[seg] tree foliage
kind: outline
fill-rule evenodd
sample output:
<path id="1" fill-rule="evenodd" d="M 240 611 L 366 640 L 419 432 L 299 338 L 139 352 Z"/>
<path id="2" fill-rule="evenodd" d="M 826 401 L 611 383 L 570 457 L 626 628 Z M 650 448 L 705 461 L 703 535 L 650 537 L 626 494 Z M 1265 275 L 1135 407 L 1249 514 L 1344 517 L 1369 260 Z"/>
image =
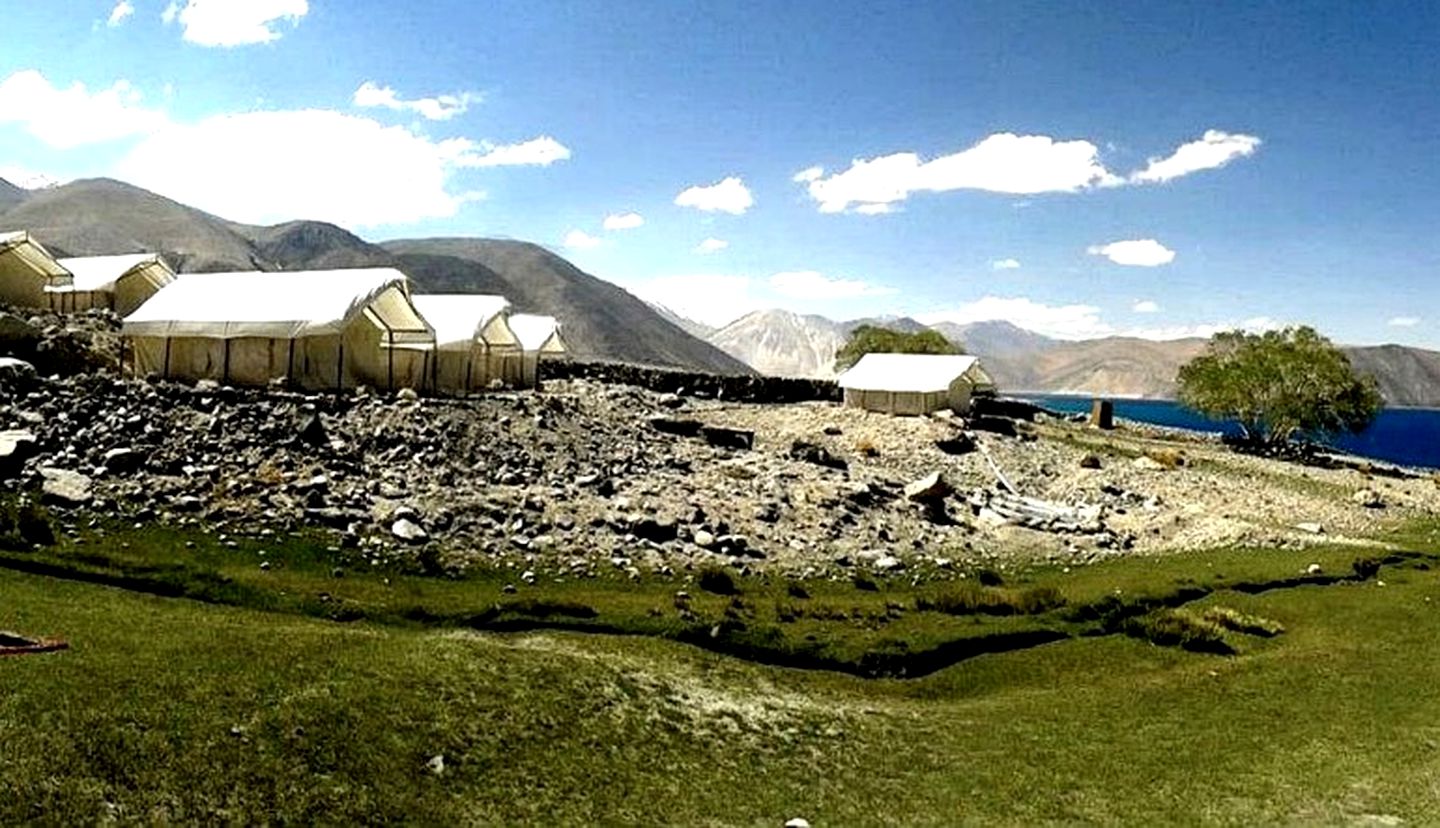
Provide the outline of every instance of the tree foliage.
<path id="1" fill-rule="evenodd" d="M 836 354 L 835 371 L 843 371 L 854 365 L 866 353 L 963 354 L 964 350 L 936 331 L 928 329 L 913 333 L 908 333 L 878 326 L 862 325 L 854 330 L 845 345 Z"/>
<path id="2" fill-rule="evenodd" d="M 1383 403 L 1373 377 L 1356 375 L 1345 353 L 1307 325 L 1257 334 L 1232 331 L 1214 335 L 1205 353 L 1181 367 L 1178 377 L 1180 402 L 1208 416 L 1232 418 L 1239 422 L 1247 441 L 1270 445 L 1283 443 L 1303 434 L 1318 437 L 1330 434 L 1361 431 L 1373 421 Z"/>

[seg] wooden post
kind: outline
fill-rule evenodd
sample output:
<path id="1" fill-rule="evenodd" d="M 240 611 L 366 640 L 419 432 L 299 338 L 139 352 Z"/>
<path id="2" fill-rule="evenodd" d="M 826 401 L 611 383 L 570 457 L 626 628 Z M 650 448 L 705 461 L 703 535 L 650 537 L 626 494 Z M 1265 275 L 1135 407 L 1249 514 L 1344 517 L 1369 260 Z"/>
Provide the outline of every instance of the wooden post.
<path id="1" fill-rule="evenodd" d="M 387 335 L 388 343 L 387 354 L 388 358 L 387 371 L 387 382 L 390 392 L 394 393 L 394 342 L 393 331 L 387 327 Z"/>
<path id="2" fill-rule="evenodd" d="M 293 363 L 296 339 L 292 336 L 289 339 L 286 370 L 286 375 L 287 382 L 293 382 Z"/>
<path id="3" fill-rule="evenodd" d="M 224 340 L 224 349 L 222 375 L 222 383 L 228 385 L 229 381 L 231 346 L 232 340 L 227 336 Z"/>
<path id="4" fill-rule="evenodd" d="M 162 373 L 163 378 L 168 379 L 170 375 L 171 349 L 173 337 L 167 336 L 165 342 L 165 349 Z"/>
<path id="5" fill-rule="evenodd" d="M 1093 399 L 1090 417 L 1090 424 L 1104 430 L 1113 429 L 1113 405 L 1110 400 L 1100 399 Z"/>
<path id="6" fill-rule="evenodd" d="M 343 391 L 343 364 L 344 356 L 343 333 L 338 343 L 337 354 L 337 382 L 336 386 L 337 392 Z"/>

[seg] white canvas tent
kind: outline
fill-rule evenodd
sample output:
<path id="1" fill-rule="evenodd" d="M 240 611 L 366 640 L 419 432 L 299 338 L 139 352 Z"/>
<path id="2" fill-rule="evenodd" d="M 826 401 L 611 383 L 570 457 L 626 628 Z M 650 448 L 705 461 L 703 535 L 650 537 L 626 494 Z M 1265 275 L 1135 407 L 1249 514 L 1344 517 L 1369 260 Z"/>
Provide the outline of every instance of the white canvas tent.
<path id="1" fill-rule="evenodd" d="M 50 252 L 26 231 L 0 232 L 0 302 L 22 307 L 50 308 L 49 290 L 73 284 L 71 274 L 57 262 Z"/>
<path id="2" fill-rule="evenodd" d="M 543 356 L 564 354 L 569 350 L 562 339 L 558 320 L 552 316 L 528 314 L 514 314 L 509 317 L 509 323 L 519 340 L 522 353 L 519 368 L 520 375 L 518 384 L 528 386 L 538 385 L 538 363 Z"/>
<path id="3" fill-rule="evenodd" d="M 960 413 L 968 411 L 972 394 L 978 388 L 993 388 L 993 382 L 975 356 L 868 353 L 839 377 L 838 382 L 844 392 L 845 405 L 894 414 L 920 415 L 948 407 Z"/>
<path id="4" fill-rule="evenodd" d="M 164 287 L 125 320 L 122 331 L 132 349 L 134 372 L 194 380 L 206 378 L 232 384 L 259 385 L 283 376 L 306 389 L 350 388 L 361 384 L 390 389 L 424 387 L 434 342 L 434 331 L 412 304 L 406 275 L 389 267 L 305 272 L 243 272 L 182 275 Z"/>
<path id="5" fill-rule="evenodd" d="M 493 379 L 502 378 L 506 356 L 520 356 L 520 341 L 506 320 L 510 302 L 502 296 L 467 294 L 422 294 L 411 297 L 414 305 L 435 331 L 435 352 L 432 364 L 432 384 L 435 390 L 450 393 L 463 393 L 487 388 Z"/>
<path id="6" fill-rule="evenodd" d="M 175 279 L 175 274 L 158 254 L 137 254 L 59 259 L 58 264 L 73 276 L 70 284 L 46 287 L 51 309 L 63 312 L 74 312 L 98 307 L 112 309 L 122 316 L 130 314 L 161 288 Z"/>

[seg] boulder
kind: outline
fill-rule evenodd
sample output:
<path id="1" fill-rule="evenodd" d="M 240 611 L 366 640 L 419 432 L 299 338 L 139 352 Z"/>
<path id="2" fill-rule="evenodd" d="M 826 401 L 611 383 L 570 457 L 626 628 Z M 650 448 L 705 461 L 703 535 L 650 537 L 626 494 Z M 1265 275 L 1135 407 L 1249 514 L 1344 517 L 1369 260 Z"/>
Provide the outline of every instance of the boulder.
<path id="1" fill-rule="evenodd" d="M 391 533 L 396 537 L 410 543 L 423 543 L 429 539 L 428 533 L 418 524 L 408 518 L 403 517 L 394 521 L 391 527 Z"/>
<path id="2" fill-rule="evenodd" d="M 700 430 L 707 443 L 715 447 L 743 450 L 749 450 L 753 448 L 754 438 L 754 431 L 744 430 L 724 427 L 706 426 Z"/>
<path id="3" fill-rule="evenodd" d="M 1101 460 L 1098 455 L 1092 453 L 1088 453 L 1081 458 L 1079 464 L 1080 468 L 1087 469 L 1101 469 L 1102 465 Z"/>
<path id="4" fill-rule="evenodd" d="M 90 503 L 93 497 L 93 482 L 90 477 L 75 471 L 43 466 L 40 470 L 43 479 L 42 486 L 42 500 L 49 504 L 64 507 L 79 507 Z"/>
<path id="5" fill-rule="evenodd" d="M 952 488 L 939 470 L 905 485 L 904 493 L 908 500 L 919 502 L 933 502 L 942 500 L 951 494 Z"/>
<path id="6" fill-rule="evenodd" d="M 19 473 L 25 461 L 36 454 L 37 444 L 35 435 L 27 430 L 0 430 L 0 477 L 9 478 Z"/>
<path id="7" fill-rule="evenodd" d="M 1297 530 L 1311 534 L 1324 534 L 1323 526 L 1317 522 L 1303 522 L 1295 525 Z"/>
<path id="8" fill-rule="evenodd" d="M 695 437 L 700 435 L 704 423 L 689 419 L 658 416 L 649 418 L 649 425 L 654 429 L 663 433 L 686 437 Z"/>
<path id="9" fill-rule="evenodd" d="M 1147 471 L 1165 471 L 1168 467 L 1149 455 L 1135 458 L 1132 462 L 1132 466 L 1138 470 Z"/>
<path id="10" fill-rule="evenodd" d="M 658 543 L 663 543 L 675 540 L 678 534 L 678 526 L 676 520 L 669 518 L 642 518 L 631 525 L 630 530 L 636 537 Z"/>
<path id="11" fill-rule="evenodd" d="M 296 428 L 296 435 L 300 441 L 313 446 L 320 446 L 328 443 L 328 436 L 325 428 L 318 414 L 311 413 L 301 419 Z"/>
<path id="12" fill-rule="evenodd" d="M 0 357 L 0 383 L 16 387 L 28 384 L 37 378 L 38 373 L 34 365 L 24 360 L 13 357 Z"/>
<path id="13" fill-rule="evenodd" d="M 1384 508 L 1387 505 L 1381 495 L 1376 491 L 1372 489 L 1362 489 L 1354 493 L 1351 498 L 1354 503 L 1365 508 L 1376 509 Z"/>
<path id="14" fill-rule="evenodd" d="M 124 474 L 134 472 L 143 466 L 145 461 L 145 455 L 132 448 L 115 448 L 104 453 L 101 466 L 108 472 L 114 474 Z"/>
<path id="15" fill-rule="evenodd" d="M 965 455 L 976 450 L 975 440 L 968 434 L 962 433 L 953 437 L 936 441 L 936 447 L 946 454 L 953 455 Z"/>
<path id="16" fill-rule="evenodd" d="M 843 471 L 848 470 L 848 462 L 831 454 L 827 449 L 822 446 L 802 440 L 794 440 L 791 445 L 788 454 L 789 458 L 833 469 Z"/>
<path id="17" fill-rule="evenodd" d="M 971 417 L 970 427 L 975 430 L 984 431 L 1011 437 L 1016 437 L 1019 433 L 1017 420 L 1006 417 L 989 415 L 980 415 Z"/>

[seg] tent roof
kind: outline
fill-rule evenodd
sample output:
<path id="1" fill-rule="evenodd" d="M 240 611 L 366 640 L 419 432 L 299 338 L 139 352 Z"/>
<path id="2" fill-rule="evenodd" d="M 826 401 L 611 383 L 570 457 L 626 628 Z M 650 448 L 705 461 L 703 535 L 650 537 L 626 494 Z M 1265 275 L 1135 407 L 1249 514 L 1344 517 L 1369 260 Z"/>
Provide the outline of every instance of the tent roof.
<path id="1" fill-rule="evenodd" d="M 49 251 L 26 231 L 0 232 L 0 254 L 13 252 L 32 268 L 52 280 L 52 284 L 67 284 L 71 278 L 70 273 L 60 266 Z"/>
<path id="2" fill-rule="evenodd" d="M 82 292 L 112 290 L 118 280 L 138 268 L 153 264 L 163 264 L 157 253 L 133 254 L 59 259 L 58 263 L 73 276 L 73 284 L 53 290 Z"/>
<path id="3" fill-rule="evenodd" d="M 954 380 L 967 375 L 975 384 L 990 384 L 991 380 L 975 356 L 879 353 L 868 353 L 838 378 L 839 386 L 849 389 L 923 393 L 947 390 Z"/>
<path id="4" fill-rule="evenodd" d="M 182 275 L 161 289 L 124 321 L 124 335 L 165 336 L 290 338 L 340 333 L 355 317 L 368 311 L 373 320 L 396 333 L 396 342 L 433 342 L 433 331 L 408 298 L 406 275 L 390 267 L 319 271 L 271 272 L 240 272 Z"/>
<path id="5" fill-rule="evenodd" d="M 520 341 L 522 351 L 533 351 L 562 352 L 566 349 L 559 335 L 559 324 L 555 317 L 551 316 L 528 314 L 514 314 L 509 317 L 510 326 Z"/>
<path id="6" fill-rule="evenodd" d="M 413 304 L 435 331 L 437 347 L 461 344 L 468 346 L 475 341 L 483 339 L 487 327 L 510 307 L 510 302 L 504 296 L 471 294 L 418 294 L 412 297 Z"/>

